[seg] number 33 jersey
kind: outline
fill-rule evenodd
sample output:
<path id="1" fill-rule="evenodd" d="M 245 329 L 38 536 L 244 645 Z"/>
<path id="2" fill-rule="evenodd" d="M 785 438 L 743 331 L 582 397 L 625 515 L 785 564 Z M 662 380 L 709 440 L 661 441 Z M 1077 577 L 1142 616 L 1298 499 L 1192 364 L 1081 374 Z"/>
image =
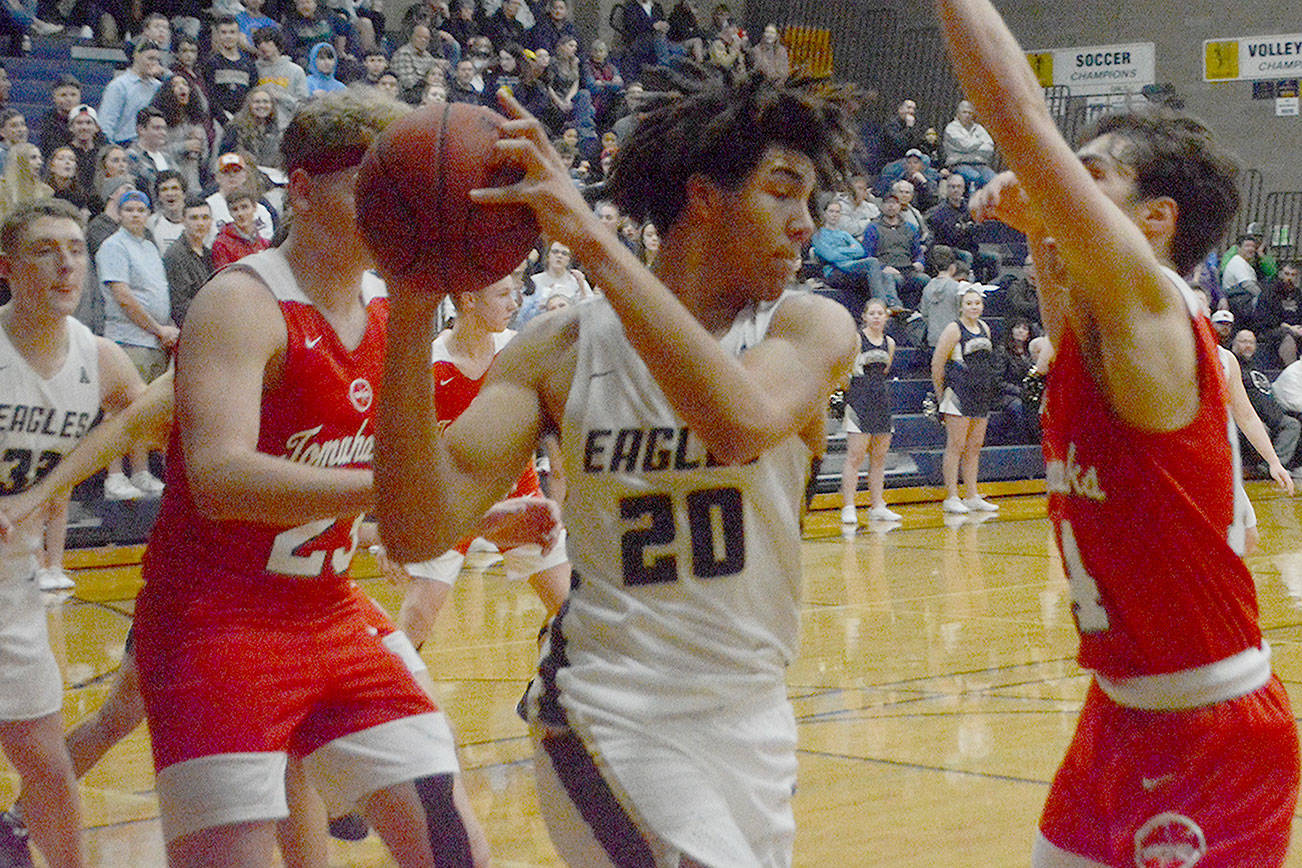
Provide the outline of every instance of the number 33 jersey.
<path id="1" fill-rule="evenodd" d="M 639 718 L 649 714 L 681 714 L 733 706 L 782 683 L 785 668 L 796 653 L 800 588 L 799 516 L 811 452 L 795 435 L 743 466 L 720 466 L 674 410 L 629 342 L 616 315 L 604 299 L 579 304 L 578 361 L 564 416 L 561 440 L 566 481 L 565 522 L 570 531 L 569 554 L 577 577 L 561 627 L 568 665 L 556 680 L 569 699 L 605 705 Z M 774 304 L 743 309 L 720 342 L 734 356 L 763 339 L 780 299 Z"/>
<path id="2" fill-rule="evenodd" d="M 374 445 L 374 396 L 381 377 L 388 308 L 379 279 L 365 276 L 361 289 L 367 312 L 367 326 L 359 346 L 349 351 L 331 326 L 300 289 L 289 266 L 277 248 L 242 259 L 234 268 L 247 269 L 260 279 L 278 301 L 288 335 L 279 382 L 263 393 L 257 451 L 320 469 L 370 469 Z M 145 556 L 145 577 L 150 581 L 208 584 L 214 580 L 250 580 L 264 586 L 315 579 L 327 580 L 320 590 L 343 588 L 356 546 L 356 530 L 362 515 L 325 518 L 291 528 L 248 521 L 211 520 L 201 515 L 193 502 L 178 433 L 174 429 L 168 452 L 168 482 L 158 520 Z"/>
<path id="3" fill-rule="evenodd" d="M 40 376 L 16 350 L 4 329 L 0 326 L 0 496 L 16 494 L 36 484 L 67 454 L 90 428 L 98 412 L 100 401 L 97 339 L 87 327 L 70 317 L 65 317 L 69 340 L 67 355 L 60 369 L 47 379 Z M 0 544 L 0 580 L 29 577 L 36 569 L 34 557 L 40 548 L 43 517 L 35 514 L 20 526 L 11 545 Z"/>

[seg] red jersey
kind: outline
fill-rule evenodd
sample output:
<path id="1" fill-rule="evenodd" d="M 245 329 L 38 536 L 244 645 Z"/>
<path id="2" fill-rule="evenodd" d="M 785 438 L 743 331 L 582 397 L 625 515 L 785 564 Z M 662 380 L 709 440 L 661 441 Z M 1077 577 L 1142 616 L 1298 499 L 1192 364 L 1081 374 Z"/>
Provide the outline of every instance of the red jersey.
<path id="1" fill-rule="evenodd" d="M 1226 539 L 1234 517 L 1233 468 L 1228 434 L 1225 384 L 1210 326 L 1201 316 L 1193 321 L 1200 406 L 1193 421 L 1172 432 L 1141 431 L 1119 420 L 1086 367 L 1078 338 L 1068 326 L 1058 349 L 1047 387 L 1043 445 L 1046 462 L 1049 508 L 1071 589 L 1073 614 L 1080 634 L 1079 664 L 1113 678 L 1171 673 L 1217 661 L 1261 644 L 1255 590 L 1251 574 Z"/>
<path id="2" fill-rule="evenodd" d="M 448 347 L 449 331 L 444 331 L 437 336 L 432 344 L 431 367 L 435 397 L 438 429 L 441 433 L 466 410 L 479 392 L 487 375 L 487 369 L 478 379 L 472 379 L 463 373 L 453 362 Z M 541 487 L 534 467 L 530 464 L 526 467 L 509 496 L 541 496 Z M 494 334 L 494 358 L 516 333 L 508 329 Z"/>
<path id="3" fill-rule="evenodd" d="M 252 271 L 278 300 L 288 334 L 282 375 L 276 389 L 263 394 L 258 452 L 321 468 L 370 468 L 374 444 L 374 392 L 381 379 L 388 308 L 377 281 L 367 275 L 362 290 L 369 320 L 361 343 L 351 351 L 342 346 L 335 331 L 298 286 L 280 250 L 274 249 L 250 256 L 231 267 Z M 362 514 L 319 519 L 293 528 L 241 520 L 222 521 L 206 518 L 197 510 L 190 492 L 183 450 L 175 430 L 168 448 L 166 490 L 144 560 L 144 576 L 151 583 L 206 585 L 214 580 L 251 582 L 267 588 L 290 582 L 295 589 L 306 579 L 319 579 L 314 588 L 345 588 Z"/>

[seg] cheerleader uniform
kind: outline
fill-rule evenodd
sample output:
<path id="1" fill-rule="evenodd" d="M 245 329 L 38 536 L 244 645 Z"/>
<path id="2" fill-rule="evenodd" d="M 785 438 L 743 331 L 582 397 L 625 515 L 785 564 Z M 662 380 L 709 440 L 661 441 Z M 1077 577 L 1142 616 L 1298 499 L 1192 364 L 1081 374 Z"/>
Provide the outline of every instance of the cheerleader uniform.
<path id="1" fill-rule="evenodd" d="M 860 331 L 860 351 L 856 357 L 851 379 L 845 395 L 846 402 L 844 423 L 846 433 L 881 434 L 892 433 L 893 428 L 891 420 L 887 374 L 890 363 L 889 339 L 884 336 L 880 344 L 873 343 L 869 337 Z"/>
<path id="2" fill-rule="evenodd" d="M 996 377 L 992 343 L 987 325 L 981 321 L 978 331 L 970 331 L 959 319 L 958 324 L 960 338 L 946 364 L 944 393 L 940 405 L 941 413 L 971 418 L 983 418 L 989 416 Z"/>

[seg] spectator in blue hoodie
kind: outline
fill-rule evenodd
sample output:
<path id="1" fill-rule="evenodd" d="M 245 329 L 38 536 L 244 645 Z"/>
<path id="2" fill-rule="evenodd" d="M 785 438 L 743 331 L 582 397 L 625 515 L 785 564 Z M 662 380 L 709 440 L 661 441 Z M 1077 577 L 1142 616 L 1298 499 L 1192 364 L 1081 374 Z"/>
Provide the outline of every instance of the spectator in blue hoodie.
<path id="1" fill-rule="evenodd" d="M 862 243 L 847 231 L 841 228 L 842 202 L 833 198 L 825 207 L 821 226 L 811 238 L 811 246 L 822 267 L 823 278 L 837 293 L 837 299 L 851 311 L 861 311 L 869 297 L 884 300 L 889 312 L 895 313 L 903 309 L 894 283 L 886 280 L 878 259 L 867 254 Z"/>
<path id="2" fill-rule="evenodd" d="M 321 42 L 311 48 L 308 55 L 306 83 L 309 97 L 338 90 L 344 89 L 345 85 L 334 76 L 337 64 L 337 57 L 334 49 L 329 43 Z"/>

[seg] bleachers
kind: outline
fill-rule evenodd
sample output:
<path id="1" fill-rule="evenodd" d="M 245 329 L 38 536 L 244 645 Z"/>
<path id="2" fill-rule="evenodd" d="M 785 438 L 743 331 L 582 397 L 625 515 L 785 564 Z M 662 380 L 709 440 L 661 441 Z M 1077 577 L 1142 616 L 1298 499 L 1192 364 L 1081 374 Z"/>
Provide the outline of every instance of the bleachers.
<path id="1" fill-rule="evenodd" d="M 32 53 L 23 57 L 4 57 L 2 61 L 12 83 L 9 105 L 23 113 L 31 124 L 49 109 L 51 84 L 62 74 L 75 75 L 83 84 L 82 101 L 93 106 L 98 106 L 104 87 L 126 63 L 126 54 L 119 48 L 105 48 L 90 46 L 61 36 L 49 37 L 32 36 Z"/>

